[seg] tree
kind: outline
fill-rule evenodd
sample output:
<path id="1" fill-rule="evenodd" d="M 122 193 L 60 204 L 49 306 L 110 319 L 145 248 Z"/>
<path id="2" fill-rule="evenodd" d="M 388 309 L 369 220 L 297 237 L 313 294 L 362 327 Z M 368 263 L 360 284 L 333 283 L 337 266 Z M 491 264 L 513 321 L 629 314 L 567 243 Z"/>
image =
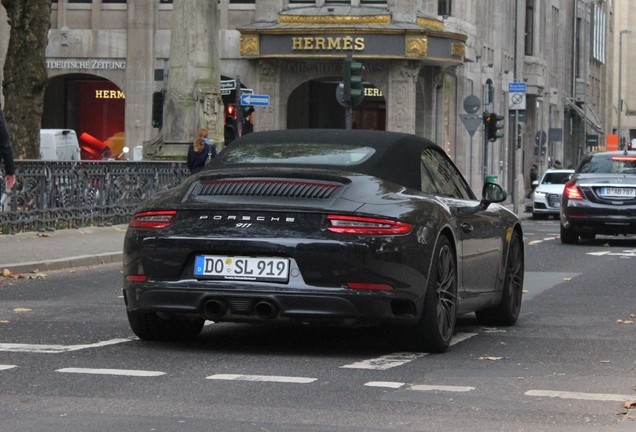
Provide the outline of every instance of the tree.
<path id="1" fill-rule="evenodd" d="M 51 0 L 0 0 L 6 10 L 10 27 L 10 36 L 4 68 L 3 92 L 5 100 L 4 112 L 12 142 L 15 159 L 39 159 L 39 133 L 42 118 L 44 94 L 47 82 L 47 73 L 45 55 L 50 25 Z"/>

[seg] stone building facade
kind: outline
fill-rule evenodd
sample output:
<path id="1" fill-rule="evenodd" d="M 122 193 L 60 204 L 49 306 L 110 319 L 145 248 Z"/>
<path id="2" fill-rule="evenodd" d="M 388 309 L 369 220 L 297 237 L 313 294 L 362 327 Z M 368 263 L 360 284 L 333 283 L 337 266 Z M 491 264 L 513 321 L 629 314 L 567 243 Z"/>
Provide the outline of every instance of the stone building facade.
<path id="1" fill-rule="evenodd" d="M 254 130 L 308 127 L 344 128 L 344 112 L 335 95 L 342 73 L 343 58 L 349 53 L 364 65 L 365 101 L 353 110 L 353 127 L 408 132 L 430 138 L 444 148 L 478 191 L 486 178 L 494 177 L 519 201 L 528 186 L 525 174 L 534 162 L 544 169 L 557 159 L 574 166 L 596 138 L 595 148 L 602 148 L 614 122 L 612 96 L 615 29 L 613 23 L 616 4 L 608 0 L 219 0 L 218 42 L 221 80 L 239 82 L 243 90 L 224 89 L 223 103 L 237 107 L 242 92 L 269 96 L 269 104 L 255 107 Z M 60 0 L 53 2 L 47 59 L 50 81 L 46 96 L 44 125 L 48 127 L 74 127 L 87 102 L 77 94 L 97 94 L 93 84 L 83 93 L 84 81 L 104 83 L 107 96 L 123 94 L 125 107 L 121 127 L 128 147 L 143 145 L 146 157 L 161 156 L 162 129 L 153 119 L 153 99 L 167 88 L 173 3 L 169 0 Z M 485 111 L 504 116 L 504 136 L 494 142 L 486 141 L 481 117 Z M 6 20 L 0 15 L 0 64 L 3 59 L 8 32 Z M 184 21 L 184 31 L 198 31 Z"/>

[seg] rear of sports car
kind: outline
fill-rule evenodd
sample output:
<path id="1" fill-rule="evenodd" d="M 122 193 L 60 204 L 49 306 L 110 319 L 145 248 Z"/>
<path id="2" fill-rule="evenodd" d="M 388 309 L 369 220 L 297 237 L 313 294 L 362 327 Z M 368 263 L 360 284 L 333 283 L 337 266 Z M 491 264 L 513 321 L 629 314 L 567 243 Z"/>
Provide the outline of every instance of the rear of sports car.
<path id="1" fill-rule="evenodd" d="M 169 194 L 172 199 L 157 199 L 134 215 L 127 231 L 124 248 L 124 292 L 131 325 L 139 336 L 154 339 L 150 328 L 156 321 L 146 319 L 153 315 L 172 320 L 204 320 L 241 322 L 271 320 L 289 320 L 345 323 L 372 322 L 412 323 L 417 320 L 423 301 L 430 258 L 435 240 L 435 221 L 440 218 L 436 205 L 423 197 L 414 208 L 412 198 L 400 197 L 399 190 L 366 175 L 343 175 L 321 172 L 300 176 L 294 173 L 243 176 L 240 171 L 202 176 L 181 188 L 179 198 L 174 191 Z M 427 214 L 428 230 L 419 226 L 417 214 Z"/>

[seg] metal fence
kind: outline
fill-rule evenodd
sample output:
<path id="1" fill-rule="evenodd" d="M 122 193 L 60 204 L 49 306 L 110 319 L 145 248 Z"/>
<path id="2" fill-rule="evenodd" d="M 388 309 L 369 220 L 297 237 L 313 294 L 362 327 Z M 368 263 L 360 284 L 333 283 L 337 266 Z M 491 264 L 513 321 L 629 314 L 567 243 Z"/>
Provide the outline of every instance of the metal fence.
<path id="1" fill-rule="evenodd" d="M 0 232 L 4 234 L 25 231 L 36 231 L 127 223 L 135 208 L 144 200 L 158 191 L 179 185 L 190 174 L 185 162 L 141 161 L 137 162 L 117 161 L 75 161 L 61 162 L 18 160 L 16 164 L 16 184 L 9 194 L 4 194 L 5 183 L 0 180 L 0 193 L 2 193 L 2 206 L 0 206 Z M 0 168 L 0 174 L 4 179 L 4 174 Z"/>

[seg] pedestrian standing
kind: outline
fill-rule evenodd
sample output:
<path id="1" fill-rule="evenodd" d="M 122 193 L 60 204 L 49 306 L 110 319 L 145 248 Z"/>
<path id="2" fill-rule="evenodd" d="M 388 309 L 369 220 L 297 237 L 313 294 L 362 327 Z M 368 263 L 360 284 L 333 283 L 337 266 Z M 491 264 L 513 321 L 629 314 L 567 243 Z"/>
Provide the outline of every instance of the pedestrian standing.
<path id="1" fill-rule="evenodd" d="M 11 143 L 9 137 L 8 131 L 6 127 L 6 123 L 2 109 L 0 105 L 0 158 L 4 164 L 5 184 L 6 191 L 10 191 L 16 183 L 15 172 L 15 168 L 12 151 Z"/>
<path id="2" fill-rule="evenodd" d="M 187 160 L 187 165 L 192 175 L 200 171 L 210 160 L 216 156 L 216 149 L 214 145 L 210 145 L 207 137 L 208 135 L 207 129 L 200 127 L 195 135 L 193 143 L 189 146 Z"/>
<path id="3" fill-rule="evenodd" d="M 530 170 L 529 174 L 530 186 L 530 190 L 527 195 L 527 198 L 531 198 L 532 195 L 537 186 L 535 183 L 538 179 L 538 166 L 535 164 L 533 164 Z"/>

